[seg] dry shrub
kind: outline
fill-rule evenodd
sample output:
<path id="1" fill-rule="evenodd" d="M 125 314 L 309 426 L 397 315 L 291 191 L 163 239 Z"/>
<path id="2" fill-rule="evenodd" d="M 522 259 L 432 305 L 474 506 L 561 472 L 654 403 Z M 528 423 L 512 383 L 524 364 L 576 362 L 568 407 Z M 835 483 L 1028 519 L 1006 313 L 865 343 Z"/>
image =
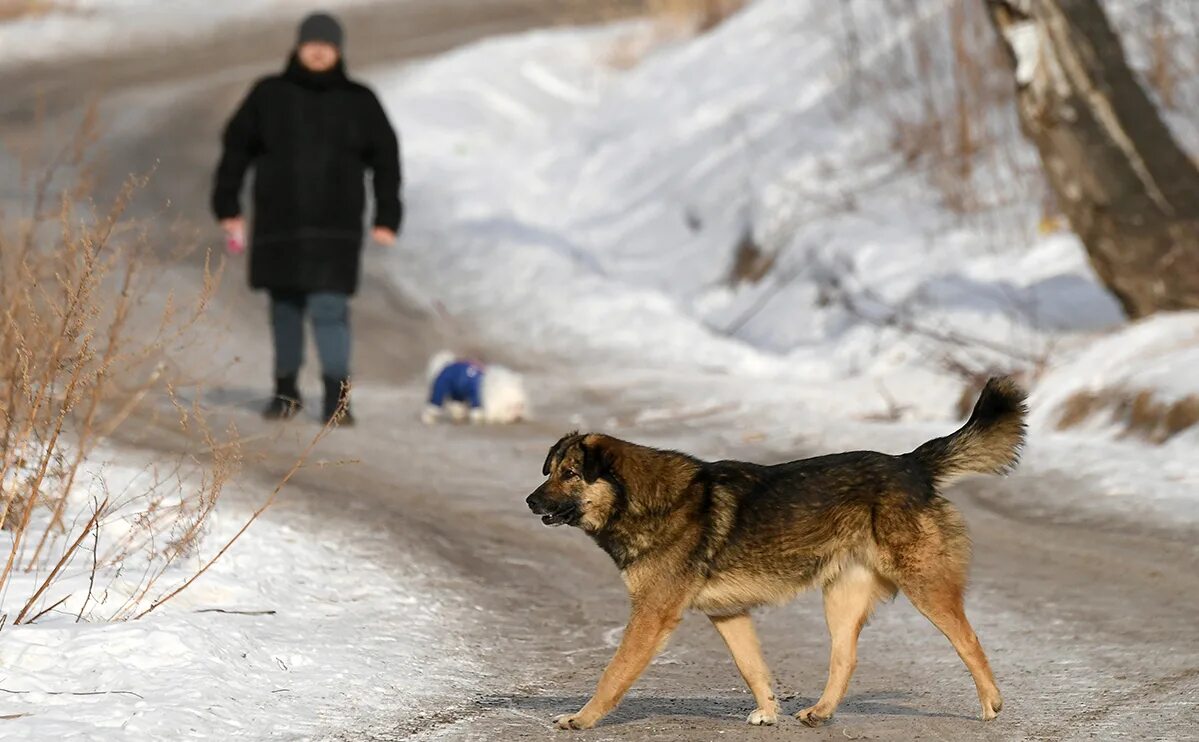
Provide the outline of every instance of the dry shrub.
<path id="1" fill-rule="evenodd" d="M 1121 427 L 1123 435 L 1137 437 L 1156 444 L 1160 444 L 1199 424 L 1199 395 L 1190 395 L 1172 402 L 1160 401 L 1151 390 L 1134 390 L 1116 388 L 1097 391 L 1081 391 L 1068 398 L 1059 411 L 1056 428 L 1062 430 L 1073 428 L 1106 412 L 1109 421 Z"/>
<path id="2" fill-rule="evenodd" d="M 40 15 L 48 12 L 59 5 L 51 0 L 0 0 L 0 22 L 9 21 L 25 17 Z"/>
<path id="3" fill-rule="evenodd" d="M 1193 81 L 1199 73 L 1199 63 L 1194 34 L 1186 32 L 1199 22 L 1199 5 L 1188 0 L 1144 0 L 1123 10 L 1129 16 L 1121 26 L 1121 37 L 1133 61 L 1139 65 L 1142 77 L 1155 94 L 1162 107 L 1170 112 L 1184 114 L 1195 110 L 1197 89 Z"/>
<path id="4" fill-rule="evenodd" d="M 648 13 L 660 22 L 680 26 L 694 32 L 702 33 L 712 29 L 738 11 L 746 4 L 746 0 L 648 0 Z"/>
<path id="5" fill-rule="evenodd" d="M 1155 3 L 1151 7 L 1151 19 L 1148 32 L 1148 47 L 1150 51 L 1149 67 L 1146 77 L 1157 94 L 1162 105 L 1168 109 L 1176 109 L 1178 105 L 1177 95 L 1178 79 L 1181 72 L 1182 61 L 1178 56 L 1178 32 L 1168 20 L 1164 11 L 1159 4 Z"/>
<path id="6" fill-rule="evenodd" d="M 614 21 L 630 18 L 648 18 L 651 22 L 648 26 L 623 35 L 613 43 L 604 55 L 604 61 L 611 67 L 624 70 L 634 67 L 657 48 L 704 33 L 714 28 L 746 5 L 748 0 L 563 0 L 559 10 L 559 16 L 562 22 L 571 24 Z"/>
<path id="7" fill-rule="evenodd" d="M 632 17 L 648 17 L 663 25 L 670 25 L 685 28 L 692 32 L 703 32 L 713 28 L 745 6 L 749 0 L 561 0 L 559 14 L 563 22 L 576 23 L 614 20 Z"/>
<path id="8" fill-rule="evenodd" d="M 221 275 L 206 264 L 200 279 L 184 298 L 159 283 L 184 252 L 155 250 L 136 223 L 124 218 L 125 209 L 145 180 L 132 177 L 107 209 L 90 205 L 91 169 L 85 155 L 95 138 L 95 117 L 89 115 L 76 134 L 49 157 L 49 164 L 24 176 L 32 192 L 30 214 L 18 223 L 0 223 L 0 469 L 0 627 L 33 621 L 74 597 L 80 619 L 105 586 L 96 584 L 97 575 L 122 584 L 102 617 L 116 620 L 144 615 L 183 589 L 216 558 L 180 578 L 181 561 L 192 555 L 223 492 L 242 467 L 242 446 L 236 428 L 215 432 L 197 401 L 190 406 L 178 401 L 170 368 L 170 354 L 199 340 L 202 321 Z M 111 436 L 131 419 L 147 399 L 172 402 L 163 433 L 180 441 L 181 455 L 158 455 L 118 487 L 109 470 L 95 470 Z M 74 587 L 59 599 L 60 582 L 78 556 L 90 554 L 90 579 L 84 597 Z M 218 553 L 219 557 L 265 509 L 304 459 L 300 460 L 263 505 Z"/>
<path id="9" fill-rule="evenodd" d="M 839 43 L 850 108 L 846 115 L 868 115 L 889 121 L 892 147 L 911 171 L 923 173 L 946 209 L 965 220 L 983 218 L 999 207 L 1023 202 L 1046 191 L 1037 161 L 1022 156 L 1023 143 L 1014 114 L 1014 92 L 1003 51 L 988 19 L 985 4 L 969 0 L 928 3 L 921 0 L 846 0 L 838 5 L 843 18 Z M 891 48 L 889 36 L 902 28 L 902 41 Z"/>
<path id="10" fill-rule="evenodd" d="M 1144 389 L 1135 393 L 1130 397 L 1126 395 L 1117 397 L 1118 402 L 1115 407 L 1115 418 L 1124 422 L 1126 435 L 1133 435 L 1147 439 L 1153 439 L 1160 424 L 1164 419 L 1168 406 L 1156 400 L 1152 392 Z"/>
<path id="11" fill-rule="evenodd" d="M 755 239 L 751 229 L 747 227 L 744 232 L 734 252 L 734 259 L 728 280 L 729 284 L 735 287 L 744 283 L 757 284 L 771 271 L 776 261 L 776 254 L 762 249 Z"/>
<path id="12" fill-rule="evenodd" d="M 1096 393 L 1085 391 L 1072 394 L 1062 405 L 1056 425 L 1057 430 L 1064 430 L 1076 427 L 1092 417 L 1106 405 L 1104 397 Z"/>
<path id="13" fill-rule="evenodd" d="M 95 138 L 96 120 L 91 114 L 35 177 L 25 177 L 33 192 L 30 214 L 18 224 L 0 223 L 0 407 L 0 531 L 7 533 L 6 554 L 0 555 L 0 595 L 25 602 L 10 615 L 12 624 L 33 620 L 40 599 L 82 548 L 85 538 L 96 535 L 107 517 L 125 505 L 106 495 L 81 506 L 77 496 L 89 457 L 125 421 L 149 391 L 164 388 L 163 363 L 166 348 L 189 335 L 205 312 L 220 276 L 207 269 L 194 295 L 181 302 L 169 293 L 152 323 L 133 326 L 153 281 L 163 274 L 162 260 L 123 213 L 142 181 L 131 178 L 109 207 L 97 210 L 87 197 L 92 181 L 85 153 Z M 143 493 L 149 512 L 141 527 L 169 546 L 154 558 L 165 571 L 194 538 L 238 463 L 237 447 L 219 443 L 207 429 L 192 429 L 222 454 L 198 463 L 199 481 L 177 491 L 171 516 L 160 521 L 165 496 Z M 38 575 L 30 595 L 17 597 L 6 590 L 14 571 Z M 82 519 L 78 508 L 91 509 Z"/>
<path id="14" fill-rule="evenodd" d="M 1163 425 L 1163 430 L 1167 439 L 1199 424 L 1199 396 L 1190 395 L 1170 405 L 1166 413 Z"/>
<path id="15" fill-rule="evenodd" d="M 656 26 L 650 29 L 635 33 L 627 33 L 614 40 L 602 55 L 603 63 L 616 70 L 629 70 L 637 66 L 655 49 L 670 41 L 680 39 L 678 35 L 665 32 L 662 27 Z"/>

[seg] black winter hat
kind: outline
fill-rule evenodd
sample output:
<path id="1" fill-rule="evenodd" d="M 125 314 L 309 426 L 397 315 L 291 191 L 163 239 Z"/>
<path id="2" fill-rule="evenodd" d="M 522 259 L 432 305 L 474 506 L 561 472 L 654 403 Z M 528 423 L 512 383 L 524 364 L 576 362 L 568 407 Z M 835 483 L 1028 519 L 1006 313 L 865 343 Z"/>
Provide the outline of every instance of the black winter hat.
<path id="1" fill-rule="evenodd" d="M 325 42 L 342 49 L 344 38 L 343 28 L 335 17 L 327 13 L 317 12 L 306 17 L 301 23 L 299 29 L 297 45 L 301 45 L 307 42 Z"/>

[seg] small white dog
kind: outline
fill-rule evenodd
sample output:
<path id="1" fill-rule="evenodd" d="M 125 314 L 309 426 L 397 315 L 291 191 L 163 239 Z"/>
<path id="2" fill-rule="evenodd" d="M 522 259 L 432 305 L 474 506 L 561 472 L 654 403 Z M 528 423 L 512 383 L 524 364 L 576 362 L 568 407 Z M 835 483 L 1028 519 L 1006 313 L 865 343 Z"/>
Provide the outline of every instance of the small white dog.
<path id="1" fill-rule="evenodd" d="M 456 422 L 468 417 L 471 423 L 507 424 L 526 419 L 529 412 L 528 398 L 520 374 L 501 366 L 458 357 L 450 351 L 442 351 L 431 357 L 427 371 L 427 382 L 430 388 L 427 404 L 420 418 L 427 424 L 436 423 L 445 409 Z"/>

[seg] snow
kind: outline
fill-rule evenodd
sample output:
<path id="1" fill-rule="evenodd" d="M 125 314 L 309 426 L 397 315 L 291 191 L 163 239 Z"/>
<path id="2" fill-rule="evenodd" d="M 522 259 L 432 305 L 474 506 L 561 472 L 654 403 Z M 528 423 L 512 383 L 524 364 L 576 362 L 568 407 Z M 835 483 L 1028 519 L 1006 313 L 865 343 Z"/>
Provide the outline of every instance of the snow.
<path id="1" fill-rule="evenodd" d="M 1193 154 L 1199 150 L 1199 122 L 1193 114 L 1199 104 L 1199 60 L 1187 40 L 1194 40 L 1199 33 L 1199 7 L 1190 2 L 1155 3 L 1144 0 L 1107 0 L 1104 5 L 1114 26 L 1118 32 L 1127 57 L 1162 114 L 1173 134 L 1185 150 Z M 1166 106 L 1152 86 L 1145 84 L 1155 66 L 1165 67 L 1174 83 L 1173 106 Z"/>
<path id="2" fill-rule="evenodd" d="M 1199 393 L 1199 385 L 1192 371 L 1199 366 L 1199 312 L 1180 312 L 1159 314 L 1131 324 L 1086 345 L 1073 358 L 1059 364 L 1049 371 L 1036 390 L 1034 423 L 1046 426 L 1052 424 L 1054 414 L 1072 397 L 1080 393 L 1096 393 L 1116 391 L 1132 392 L 1150 391 L 1159 402 L 1171 404 Z"/>
<path id="3" fill-rule="evenodd" d="M 1034 354 L 1059 335 L 1112 327 L 1120 322 L 1119 308 L 1097 284 L 1075 239 L 1065 236 L 996 246 L 949 220 L 917 176 L 896 177 L 893 187 L 865 190 L 862 184 L 895 172 L 896 156 L 876 150 L 881 126 L 870 116 L 837 121 L 836 50 L 819 30 L 838 18 L 822 4 L 762 2 L 701 40 L 662 51 L 630 72 L 620 75 L 604 65 L 605 49 L 636 28 L 588 32 L 557 32 L 486 43 L 416 70 L 375 77 L 404 133 L 410 174 L 411 245 L 439 244 L 438 250 L 406 253 L 395 261 L 396 273 L 419 271 L 419 284 L 437 286 L 437 299 L 465 318 L 499 312 L 506 319 L 487 328 L 503 343 L 532 338 L 539 348 L 565 358 L 624 356 L 644 365 L 710 368 L 751 375 L 790 375 L 796 368 L 824 380 L 913 370 L 928 348 L 911 337 L 859 321 L 852 312 L 885 315 L 887 307 L 910 307 L 926 324 Z M 757 285 L 732 286 L 727 279 L 737 243 L 750 232 L 777 261 L 767 279 Z M 843 210 L 827 204 L 852 191 L 857 206 Z M 830 291 L 844 293 L 854 308 L 826 299 Z M 535 296 L 505 290 L 513 284 L 536 287 Z"/>
<path id="4" fill-rule="evenodd" d="M 38 605 L 50 606 L 69 593 L 73 597 L 33 624 L 5 626 L 0 647 L 0 691 L 4 699 L 4 734 L 13 739 L 143 739 L 224 738 L 267 731 L 284 738 L 310 738 L 338 727 L 346 718 L 392 712 L 474 672 L 468 661 L 450 670 L 434 660 L 442 653 L 461 653 L 443 627 L 461 611 L 454 598 L 429 586 L 437 575 L 415 558 L 405 571 L 371 556 L 371 548 L 386 536 L 357 523 L 352 534 L 332 522 L 308 523 L 299 514 L 272 511 L 191 587 L 142 620 L 110 621 L 141 585 L 150 562 L 145 552 L 98 571 L 93 597 L 77 622 L 92 574 L 90 550 L 80 553 Z M 100 554 L 129 533 L 130 519 L 153 487 L 148 467 L 129 463 L 147 459 L 135 452 L 109 452 L 105 463 L 90 462 L 91 475 L 77 493 L 73 513 L 99 493 L 100 481 L 127 505 L 101 529 Z M 218 508 L 199 550 L 165 572 L 157 589 L 123 613 L 127 616 L 191 575 L 249 516 L 247 508 L 226 501 Z M 10 622 L 40 576 L 16 571 L 2 600 Z M 4 531 L 0 547 L 7 554 L 12 534 Z M 397 672 L 395 668 L 426 668 L 423 672 Z"/>
<path id="5" fill-rule="evenodd" d="M 538 349 L 538 362 L 577 365 L 627 399 L 627 385 L 644 385 L 670 397 L 662 407 L 682 415 L 731 408 L 731 415 L 761 420 L 787 399 L 788 425 L 820 428 L 839 418 L 852 431 L 897 417 L 896 431 L 947 429 L 963 389 L 962 369 L 979 374 L 1017 372 L 1034 387 L 1033 448 L 1095 462 L 1099 488 L 1116 494 L 1069 506 L 1141 512 L 1145 503 L 1168 519 L 1199 520 L 1190 482 L 1199 468 L 1177 449 L 1195 441 L 1188 433 L 1147 455 L 1141 443 L 1115 439 L 1111 429 L 1058 433 L 1053 423 L 1074 391 L 1086 387 L 1136 384 L 1174 400 L 1198 392 L 1190 335 L 1195 313 L 1128 327 L 1118 304 L 1099 283 L 1077 238 L 1058 227 L 1038 228 L 1043 187 L 983 161 L 973 176 L 981 205 L 968 216 L 952 211 L 924 168 L 909 166 L 892 146 L 892 111 L 912 106 L 914 90 L 900 87 L 854 102 L 842 55 L 843 17 L 834 3 L 760 0 L 706 36 L 656 49 L 631 70 L 610 65 L 614 50 L 647 31 L 640 25 L 558 30 L 488 41 L 414 67 L 370 75 L 404 136 L 410 217 L 405 244 L 390 263 L 394 280 L 498 347 Z M 860 26 L 880 30 L 858 52 L 864 76 L 900 63 L 902 42 L 915 32 L 938 32 L 946 4 L 927 3 L 917 17 L 890 23 L 881 4 L 855 4 Z M 737 245 L 748 235 L 776 262 L 759 284 L 728 280 Z M 1010 106 L 990 112 L 1010 158 L 1025 172 L 1038 168 L 1035 152 L 1022 140 Z M 950 75 L 952 58 L 936 57 L 933 79 Z M 1117 5 L 1117 22 L 1136 22 L 1131 2 Z M 1125 486 L 1142 475 L 1145 497 Z M 647 409 L 637 420 L 652 422 L 662 412 Z"/>
<path id="6" fill-rule="evenodd" d="M 1011 24 L 1003 33 L 1017 60 L 1016 79 L 1020 85 L 1029 85 L 1033 80 L 1040 61 L 1040 41 L 1036 26 L 1032 21 L 1025 21 Z"/>
<path id="7" fill-rule="evenodd" d="M 48 0 L 45 7 L 0 24 L 0 67 L 79 57 L 94 57 L 118 52 L 134 44 L 164 47 L 182 39 L 194 39 L 198 35 L 219 33 L 221 29 L 235 23 L 251 21 L 268 16 L 285 14 L 300 19 L 307 13 L 317 10 L 332 10 L 366 0 Z"/>

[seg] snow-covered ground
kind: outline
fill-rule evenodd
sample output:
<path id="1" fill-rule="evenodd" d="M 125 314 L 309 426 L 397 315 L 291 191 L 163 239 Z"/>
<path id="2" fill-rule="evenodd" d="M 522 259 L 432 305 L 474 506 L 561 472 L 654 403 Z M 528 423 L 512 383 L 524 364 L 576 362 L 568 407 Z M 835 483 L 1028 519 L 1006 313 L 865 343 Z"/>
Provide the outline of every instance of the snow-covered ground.
<path id="1" fill-rule="evenodd" d="M 130 536 L 139 541 L 148 492 L 155 491 L 152 462 L 136 452 L 109 453 L 89 465 L 70 512 L 83 513 L 71 535 L 78 532 L 90 513 L 88 503 L 107 494 L 122 505 L 105 521 L 95 545 L 90 537 L 31 613 L 58 605 L 32 624 L 5 626 L 0 641 L 0 738 L 29 740 L 230 738 L 240 736 L 309 739 L 339 728 L 349 718 L 393 713 L 476 671 L 465 657 L 451 666 L 437 660 L 446 654 L 463 655 L 460 633 L 447 633 L 444 626 L 461 624 L 454 598 L 429 586 L 437 578 L 420 559 L 406 560 L 401 568 L 372 556 L 372 544 L 383 537 L 363 525 L 350 534 L 330 522 L 312 523 L 297 513 L 275 511 L 260 521 L 196 583 L 143 619 L 111 622 L 114 617 L 130 617 L 191 576 L 243 524 L 251 511 L 225 501 L 215 512 L 197 549 L 169 568 L 147 595 L 141 589 L 164 544 L 146 545 L 118 564 L 104 565 L 92 575 L 93 547 L 101 560 Z M 38 573 L 15 571 L 0 602 L 10 621 L 54 563 L 53 555 Z M 0 553 L 10 552 L 11 531 L 0 532 Z"/>
<path id="2" fill-rule="evenodd" d="M 28 12 L 0 24 L 0 67 L 67 58 L 105 55 L 124 51 L 135 45 L 152 48 L 166 48 L 182 39 L 193 39 L 206 34 L 216 34 L 228 24 L 288 13 L 298 19 L 312 10 L 337 8 L 367 0 L 33 0 Z"/>
<path id="3" fill-rule="evenodd" d="M 893 146 L 892 112 L 916 92 L 901 88 L 866 102 L 853 100 L 843 58 L 844 16 L 834 3 L 759 0 L 708 35 L 654 50 L 630 70 L 611 63 L 646 27 L 548 31 L 482 43 L 420 66 L 372 75 L 405 137 L 411 250 L 399 252 L 393 262 L 395 280 L 498 345 L 535 348 L 545 358 L 586 367 L 594 378 L 621 367 L 642 369 L 641 385 L 689 390 L 706 404 L 726 402 L 756 421 L 784 406 L 799 427 L 891 418 L 910 425 L 954 420 L 964 388 L 963 372 L 1017 372 L 1033 383 L 1034 433 L 1030 463 L 1068 455 L 1078 471 L 1093 470 L 1113 496 L 1079 503 L 1080 508 L 1158 509 L 1168 519 L 1199 521 L 1194 429 L 1155 449 L 1116 436 L 1102 413 L 1082 431 L 1055 432 L 1065 406 L 1075 394 L 1109 388 L 1160 390 L 1168 403 L 1199 392 L 1188 361 L 1196 351 L 1195 314 L 1155 317 L 1131 327 L 1093 274 L 1079 240 L 1059 228 L 1039 229 L 1042 191 L 1004 181 L 1004 171 L 983 162 L 974 184 L 984 186 L 982 205 L 965 217 L 948 208 L 926 169 L 908 167 Z M 862 29 L 889 28 L 859 44 L 857 63 L 866 73 L 902 63 L 905 38 L 945 22 L 944 3 L 921 5 L 925 15 L 886 25 L 884 4 L 854 4 Z M 738 246 L 747 235 L 775 262 L 758 283 L 729 280 Z M 1006 156 L 1035 169 L 1036 153 L 1019 139 L 1012 110 L 995 109 L 996 131 L 1007 133 Z M 1139 2 L 1113 3 L 1118 22 L 1135 23 Z M 936 59 L 933 77 L 946 73 L 949 57 Z M 1198 127 L 1174 120 L 1188 137 Z M 709 381 L 684 385 L 686 375 Z"/>
<path id="4" fill-rule="evenodd" d="M 413 259 L 451 312 L 480 316 L 499 309 L 505 321 L 487 327 L 499 341 L 532 339 L 541 350 L 578 360 L 619 356 L 644 366 L 702 368 L 838 383 L 846 379 L 906 376 L 917 389 L 931 376 L 950 377 L 927 358 L 945 346 L 885 322 L 892 307 L 906 311 L 928 328 L 980 340 L 962 359 L 983 366 L 1013 361 L 982 349 L 983 342 L 1010 349 L 1017 360 L 1032 360 L 1052 342 L 1119 325 L 1119 308 L 1095 282 L 1077 241 L 1065 234 L 1023 243 L 996 243 L 947 215 L 918 173 L 903 174 L 897 155 L 885 151 L 885 124 L 867 110 L 838 121 L 837 52 L 826 27 L 839 19 L 825 4 L 766 1 L 697 41 L 660 51 L 628 73 L 616 73 L 604 61 L 627 28 L 602 32 L 551 32 L 485 44 L 392 79 L 379 77 L 406 138 L 415 243 L 444 246 L 396 260 L 397 273 L 409 271 Z M 729 279 L 738 245 L 748 232 L 776 261 L 758 284 L 733 285 Z M 945 413 L 944 394 L 914 400 L 932 413 Z M 529 292 L 508 291 L 514 281 Z"/>

